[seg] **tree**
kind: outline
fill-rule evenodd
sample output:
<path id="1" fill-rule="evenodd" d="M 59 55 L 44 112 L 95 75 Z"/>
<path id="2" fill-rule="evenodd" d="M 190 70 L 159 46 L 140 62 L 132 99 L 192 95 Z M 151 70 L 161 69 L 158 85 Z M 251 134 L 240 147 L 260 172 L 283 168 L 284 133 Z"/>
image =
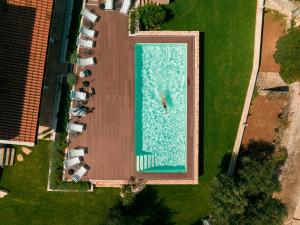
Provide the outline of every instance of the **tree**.
<path id="1" fill-rule="evenodd" d="M 71 86 L 75 84 L 76 84 L 77 80 L 77 79 L 76 75 L 72 73 L 68 73 L 67 76 L 67 83 Z"/>
<path id="2" fill-rule="evenodd" d="M 143 29 L 148 30 L 155 30 L 159 29 L 162 24 L 166 21 L 167 16 L 167 12 L 163 6 L 161 5 L 149 4 L 147 4 L 143 6 L 139 8 L 138 7 L 138 11 L 139 19 L 141 23 Z"/>
<path id="3" fill-rule="evenodd" d="M 280 168 L 284 163 L 286 158 L 285 156 L 286 150 L 281 148 L 276 149 L 270 144 L 263 142 L 258 142 L 256 143 L 252 143 L 245 153 L 242 152 L 242 156 L 238 161 L 237 170 L 234 176 L 230 177 L 222 174 L 218 176 L 213 187 L 213 195 L 212 197 L 214 209 L 213 217 L 216 225 L 262 225 L 267 224 L 278 225 L 282 224 L 284 218 L 287 214 L 287 208 L 281 201 L 273 197 L 273 193 L 280 191 L 280 184 L 278 176 Z M 259 148 L 261 152 L 259 154 L 258 150 Z M 254 148 L 252 152 L 251 146 Z"/>
<path id="4" fill-rule="evenodd" d="M 299 58 L 300 52 L 300 27 L 292 27 L 288 32 L 288 33 L 283 36 L 278 40 L 277 45 L 277 49 L 273 57 L 274 57 L 276 63 L 280 64 L 280 74 L 285 82 L 290 83 L 300 79 L 300 62 Z"/>

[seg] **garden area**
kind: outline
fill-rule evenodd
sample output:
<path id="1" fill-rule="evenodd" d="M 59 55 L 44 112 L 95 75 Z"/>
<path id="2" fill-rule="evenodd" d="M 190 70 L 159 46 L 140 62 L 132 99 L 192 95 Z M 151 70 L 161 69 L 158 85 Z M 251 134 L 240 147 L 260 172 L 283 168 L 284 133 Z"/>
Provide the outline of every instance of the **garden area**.
<path id="1" fill-rule="evenodd" d="M 185 31 L 186 30 L 201 31 L 200 54 L 201 58 L 200 69 L 200 90 L 201 94 L 200 125 L 201 142 L 200 147 L 200 172 L 199 185 L 190 185 L 154 186 L 146 190 L 147 196 L 141 195 L 136 201 L 141 202 L 140 197 L 144 198 L 154 196 L 151 207 L 159 205 L 163 208 L 161 216 L 157 210 L 147 216 L 157 217 L 166 222 L 163 224 L 194 225 L 199 224 L 199 219 L 211 214 L 213 207 L 211 199 L 213 182 L 220 170 L 220 165 L 224 155 L 231 152 L 234 143 L 252 67 L 256 2 L 244 0 L 240 1 L 198 0 L 175 0 L 167 8 L 172 11 L 173 17 L 162 25 L 160 29 Z M 0 201 L 0 215 L 1 221 L 5 221 L 5 225 L 32 224 L 54 224 L 58 225 L 71 224 L 102 224 L 107 217 L 119 210 L 109 212 L 110 207 L 115 208 L 119 193 L 119 189 L 103 188 L 96 189 L 93 193 L 58 193 L 46 192 L 51 142 L 40 141 L 28 160 L 11 168 L 5 168 L 0 179 L 0 187 L 8 189 L 11 193 L 4 199 Z M 132 210 L 131 207 L 124 210 Z"/>

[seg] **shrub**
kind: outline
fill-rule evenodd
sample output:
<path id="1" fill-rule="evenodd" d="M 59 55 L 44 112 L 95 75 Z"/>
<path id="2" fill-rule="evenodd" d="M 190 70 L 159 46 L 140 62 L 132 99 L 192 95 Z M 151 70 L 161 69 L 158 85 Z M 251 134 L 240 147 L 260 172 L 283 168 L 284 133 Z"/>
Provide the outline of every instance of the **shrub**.
<path id="1" fill-rule="evenodd" d="M 70 57 L 70 63 L 75 64 L 76 64 L 78 56 L 78 54 L 76 53 L 72 53 Z"/>
<path id="2" fill-rule="evenodd" d="M 266 153 L 250 155 L 252 150 L 251 148 L 247 149 L 250 153 L 239 158 L 238 167 L 235 176 L 231 177 L 222 174 L 218 176 L 213 186 L 212 196 L 212 200 L 214 208 L 213 213 L 214 225 L 241 225 L 239 224 L 247 225 L 263 225 L 268 224 L 277 225 L 281 225 L 285 216 L 287 215 L 287 207 L 279 200 L 273 197 L 275 192 L 280 191 L 279 173 L 280 167 L 284 164 L 286 157 L 286 149 L 281 149 L 278 151 L 270 151 L 270 149 L 265 149 Z M 261 147 L 268 147 L 264 142 Z M 255 147 L 257 148 L 259 143 Z"/>
<path id="3" fill-rule="evenodd" d="M 67 60 L 69 60 L 72 53 L 76 52 L 77 47 L 76 42 L 77 37 L 79 32 L 79 28 L 80 24 L 81 16 L 80 14 L 82 6 L 82 0 L 74 0 L 73 6 L 72 17 L 70 24 L 68 39 L 67 52 Z"/>
<path id="4" fill-rule="evenodd" d="M 289 32 L 280 38 L 277 43 L 277 49 L 274 55 L 274 60 L 275 58 L 276 63 L 280 64 L 280 74 L 285 82 L 290 83 L 300 79 L 300 62 L 299 58 L 300 52 L 300 27 L 290 28 Z"/>
<path id="5" fill-rule="evenodd" d="M 68 73 L 67 76 L 67 82 L 70 86 L 74 86 L 72 85 L 76 84 L 77 80 L 77 78 L 75 74 L 73 73 Z"/>
<path id="6" fill-rule="evenodd" d="M 147 4 L 139 8 L 138 9 L 139 19 L 144 30 L 158 30 L 163 23 L 166 22 L 167 15 L 167 11 L 165 9 L 162 5 L 148 4 Z"/>
<path id="7" fill-rule="evenodd" d="M 133 34 L 136 32 L 137 25 L 138 19 L 138 12 L 136 10 L 132 10 L 130 13 L 130 33 Z"/>

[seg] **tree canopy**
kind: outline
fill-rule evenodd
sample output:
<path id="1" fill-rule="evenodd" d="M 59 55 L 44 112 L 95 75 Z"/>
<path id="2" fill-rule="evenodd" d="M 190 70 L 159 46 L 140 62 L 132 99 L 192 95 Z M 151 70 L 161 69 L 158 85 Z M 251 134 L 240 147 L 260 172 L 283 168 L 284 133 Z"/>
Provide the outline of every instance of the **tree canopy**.
<path id="1" fill-rule="evenodd" d="M 277 49 L 274 55 L 274 60 L 275 58 L 276 63 L 280 64 L 280 74 L 285 82 L 290 83 L 300 79 L 300 62 L 299 58 L 300 54 L 300 27 L 292 27 L 288 32 L 288 33 L 283 36 L 278 40 L 277 45 Z"/>
<path id="2" fill-rule="evenodd" d="M 287 208 L 281 201 L 273 197 L 274 192 L 280 191 L 280 184 L 278 176 L 279 170 L 282 165 L 282 154 L 277 151 L 285 151 L 285 149 L 279 149 L 273 152 L 270 158 L 270 148 L 267 149 L 268 154 L 250 155 L 251 149 L 247 149 L 247 153 L 239 159 L 237 171 L 233 177 L 221 174 L 217 178 L 214 185 L 212 198 L 214 207 L 214 213 L 213 215 L 216 225 L 263 225 L 268 224 L 277 225 L 281 225 L 285 216 L 287 215 Z M 276 158 L 279 155 L 280 159 Z"/>

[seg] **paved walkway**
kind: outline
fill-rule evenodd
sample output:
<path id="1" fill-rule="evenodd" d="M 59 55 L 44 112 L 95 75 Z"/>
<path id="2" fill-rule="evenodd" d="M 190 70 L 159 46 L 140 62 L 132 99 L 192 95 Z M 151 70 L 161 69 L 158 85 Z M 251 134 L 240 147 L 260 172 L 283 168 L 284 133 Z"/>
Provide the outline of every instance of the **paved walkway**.
<path id="1" fill-rule="evenodd" d="M 228 170 L 228 175 L 232 176 L 235 169 L 236 161 L 238 155 L 243 135 L 247 121 L 247 118 L 249 110 L 254 89 L 256 80 L 258 73 L 260 58 L 261 44 L 261 40 L 263 20 L 264 4 L 264 0 L 257 0 L 256 18 L 255 35 L 254 51 L 252 71 L 249 84 L 245 101 L 241 118 L 234 146 L 230 163 Z"/>

